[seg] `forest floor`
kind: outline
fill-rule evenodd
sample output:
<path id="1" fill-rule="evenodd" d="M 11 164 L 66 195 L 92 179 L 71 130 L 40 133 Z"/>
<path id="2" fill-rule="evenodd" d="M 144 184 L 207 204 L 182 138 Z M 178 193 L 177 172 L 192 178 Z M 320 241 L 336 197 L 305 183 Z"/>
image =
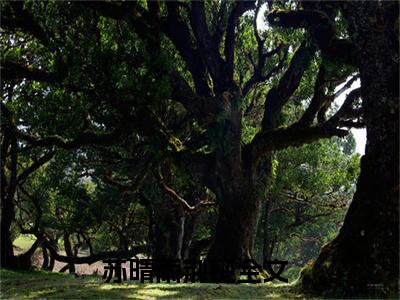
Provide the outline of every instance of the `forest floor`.
<path id="1" fill-rule="evenodd" d="M 36 238 L 30 235 L 22 235 L 13 241 L 14 247 L 14 254 L 18 255 L 24 253 L 29 249 L 36 239 Z M 101 275 L 103 274 L 104 264 L 100 261 L 89 265 L 85 264 L 75 265 L 76 273 L 80 275 L 89 275 L 96 274 Z M 43 259 L 42 252 L 41 248 L 36 250 L 31 259 L 33 267 L 37 268 L 39 269 L 42 265 Z M 53 272 L 57 272 L 67 264 L 57 261 L 55 261 Z M 79 256 L 85 256 L 89 255 L 88 251 L 79 251 Z M 65 251 L 62 250 L 62 245 L 60 245 L 60 250 L 57 252 L 61 255 L 65 255 Z"/>
<path id="2" fill-rule="evenodd" d="M 313 299 L 297 291 L 299 289 L 293 284 L 245 284 L 235 285 L 229 284 L 179 283 L 165 283 L 143 284 L 133 281 L 120 284 L 105 284 L 101 276 L 90 275 L 94 273 L 102 275 L 103 266 L 101 262 L 89 266 L 85 265 L 76 265 L 76 271 L 81 277 L 76 277 L 67 273 L 60 273 L 56 272 L 66 264 L 57 261 L 53 272 L 48 272 L 35 270 L 29 272 L 0 269 L 0 299 L 96 299 L 122 299 L 126 298 L 135 299 L 158 299 L 162 298 L 175 299 L 183 298 L 188 299 Z M 17 254 L 25 252 L 35 240 L 25 234 L 14 241 L 14 252 Z M 34 267 L 40 267 L 43 259 L 39 248 L 32 257 Z M 59 254 L 64 254 L 61 250 Z"/>
<path id="3" fill-rule="evenodd" d="M 101 277 L 97 276 L 74 277 L 73 275 L 50 272 L 38 271 L 31 271 L 29 272 L 0 269 L 0 287 L 1 293 L 0 298 L 5 299 L 45 299 L 49 298 L 54 299 L 123 299 L 127 298 L 136 299 L 158 299 L 162 298 L 175 299 L 179 298 L 192 299 L 311 299 L 305 295 L 298 292 L 296 286 L 287 284 L 274 285 L 268 284 L 242 284 L 238 285 L 218 284 L 188 283 L 164 283 L 142 284 L 135 282 L 130 282 L 119 284 L 108 284 L 104 283 Z"/>

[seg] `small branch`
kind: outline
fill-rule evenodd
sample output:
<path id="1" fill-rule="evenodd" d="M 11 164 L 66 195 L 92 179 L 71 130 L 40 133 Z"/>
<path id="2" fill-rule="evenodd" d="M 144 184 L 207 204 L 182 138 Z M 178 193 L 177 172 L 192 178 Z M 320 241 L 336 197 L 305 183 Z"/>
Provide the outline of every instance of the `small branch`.
<path id="1" fill-rule="evenodd" d="M 55 146 L 66 149 L 75 149 L 85 145 L 95 144 L 98 145 L 109 145 L 114 143 L 119 137 L 121 133 L 121 130 L 117 129 L 112 132 L 108 133 L 97 133 L 90 131 L 85 131 L 79 134 L 76 138 L 72 139 L 65 139 L 57 135 L 50 136 L 41 138 L 33 135 L 27 134 L 15 129 L 14 131 L 13 131 L 17 138 L 26 141 L 35 146 L 44 147 Z"/>
<path id="2" fill-rule="evenodd" d="M 205 207 L 214 206 L 215 202 L 207 200 L 209 199 L 202 200 L 198 203 L 196 205 L 192 206 L 174 190 L 165 183 L 160 173 L 157 174 L 158 181 L 162 189 L 169 195 L 174 199 L 187 211 L 191 213 L 197 212 L 201 209 Z"/>
<path id="3" fill-rule="evenodd" d="M 262 122 L 262 131 L 264 132 L 272 130 L 277 126 L 282 109 L 289 100 L 299 85 L 305 71 L 310 64 L 316 50 L 315 46 L 308 46 L 306 41 L 305 40 L 295 52 L 288 68 L 282 77 L 277 86 L 273 87 L 268 93 L 265 103 L 264 114 Z"/>
<path id="4" fill-rule="evenodd" d="M 361 97 L 361 88 L 357 88 L 357 89 L 352 90 L 347 96 L 345 100 L 340 108 L 335 114 L 328 122 L 331 124 L 335 124 L 339 122 L 342 118 L 346 117 L 350 112 L 351 115 L 352 110 L 352 106 L 354 102 L 355 101 Z"/>
<path id="5" fill-rule="evenodd" d="M 304 224 L 312 221 L 320 217 L 324 216 L 328 216 L 332 214 L 332 212 L 328 212 L 330 213 L 321 213 L 309 216 L 303 216 L 303 218 L 301 218 L 290 224 L 285 226 L 285 228 L 286 230 L 294 227 L 298 227 Z"/>

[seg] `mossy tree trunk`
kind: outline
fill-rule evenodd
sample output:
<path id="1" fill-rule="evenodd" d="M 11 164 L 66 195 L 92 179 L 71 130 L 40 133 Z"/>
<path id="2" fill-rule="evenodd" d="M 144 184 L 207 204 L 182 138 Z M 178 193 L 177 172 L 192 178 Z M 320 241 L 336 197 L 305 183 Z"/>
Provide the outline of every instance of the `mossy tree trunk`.
<path id="1" fill-rule="evenodd" d="M 240 105 L 242 101 L 240 92 L 233 87 L 229 93 L 225 93 L 229 98 L 225 113 L 226 118 L 216 126 L 215 130 L 219 132 L 218 137 L 214 159 L 212 173 L 212 182 L 211 187 L 216 196 L 219 207 L 219 213 L 213 242 L 206 257 L 207 261 L 219 260 L 230 261 L 239 267 L 243 260 L 252 258 L 253 245 L 260 213 L 271 173 L 271 155 L 266 156 L 262 160 L 258 160 L 244 151 L 242 147 L 242 113 Z M 217 269 L 210 271 L 210 281 L 222 281 L 218 274 L 221 270 Z M 235 280 L 235 278 L 222 278 L 227 281 Z"/>
<path id="2" fill-rule="evenodd" d="M 339 234 L 335 240 L 323 247 L 319 257 L 302 275 L 303 286 L 318 292 L 328 291 L 346 296 L 363 295 L 378 292 L 370 290 L 378 288 L 382 296 L 391 291 L 397 294 L 398 290 L 399 268 L 399 180 L 398 172 L 399 162 L 399 98 L 398 19 L 398 2 L 367 2 L 360 4 L 353 2 L 345 2 L 340 5 L 345 17 L 349 24 L 349 32 L 357 52 L 361 81 L 361 88 L 365 121 L 367 129 L 367 141 L 366 150 L 361 162 L 361 172 L 357 185 L 357 189 Z"/>

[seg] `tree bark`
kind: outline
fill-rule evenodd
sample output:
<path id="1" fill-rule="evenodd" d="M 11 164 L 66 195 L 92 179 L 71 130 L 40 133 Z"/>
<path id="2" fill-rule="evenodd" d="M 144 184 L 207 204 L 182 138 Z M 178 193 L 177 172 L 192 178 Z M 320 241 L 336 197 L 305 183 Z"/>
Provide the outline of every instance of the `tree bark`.
<path id="1" fill-rule="evenodd" d="M 232 87 L 229 100 L 230 106 L 225 108 L 227 119 L 218 124 L 217 129 L 223 136 L 217 142 L 223 143 L 217 148 L 215 157 L 214 184 L 213 190 L 216 195 L 219 206 L 219 213 L 213 242 L 206 257 L 206 261 L 220 260 L 233 262 L 235 269 L 238 269 L 243 260 L 252 258 L 252 250 L 261 208 L 271 173 L 271 155 L 266 155 L 262 161 L 257 161 L 250 155 L 242 153 L 241 140 L 241 129 L 242 112 L 239 103 L 241 103 L 240 94 Z M 210 281 L 221 281 L 232 282 L 237 279 L 237 274 L 232 274 L 231 278 L 222 278 L 218 275 L 222 272 L 215 265 L 215 269 L 210 269 L 209 276 Z"/>
<path id="2" fill-rule="evenodd" d="M 1 173 L 1 239 L 0 243 L 1 251 L 0 267 L 13 268 L 17 267 L 17 261 L 13 251 L 13 247 L 11 233 L 11 225 L 14 218 L 15 211 L 14 204 L 14 198 L 17 182 L 17 140 L 11 133 L 7 125 L 6 125 L 3 142 L 9 141 L 9 146 L 2 145 L 2 155 L 5 155 L 7 151 L 10 151 L 10 161 L 2 160 Z M 9 164 L 9 180 L 7 183 L 6 174 L 6 164 Z"/>
<path id="3" fill-rule="evenodd" d="M 71 257 L 73 257 L 74 256 L 70 239 L 70 235 L 68 232 L 64 232 L 63 236 L 65 252 L 66 252 L 66 256 Z M 75 273 L 75 267 L 74 263 L 69 263 L 68 265 L 68 269 L 70 274 Z"/>
<path id="4" fill-rule="evenodd" d="M 271 248 L 270 225 L 270 218 L 272 207 L 273 207 L 273 203 L 272 199 L 267 199 L 266 203 L 265 204 L 264 221 L 263 228 L 263 266 L 265 266 L 267 261 L 271 261 L 271 255 L 272 257 Z"/>
<path id="5" fill-rule="evenodd" d="M 48 270 L 49 264 L 49 257 L 47 251 L 47 249 L 43 246 L 41 247 L 42 251 L 43 260 L 41 268 L 45 270 Z"/>
<path id="6" fill-rule="evenodd" d="M 171 214 L 164 216 L 163 220 L 160 219 L 155 222 L 154 239 L 154 250 L 152 254 L 153 259 L 176 259 L 181 260 L 182 258 L 181 253 L 183 240 L 184 230 L 185 217 L 182 215 L 175 216 L 177 215 Z"/>
<path id="7" fill-rule="evenodd" d="M 366 150 L 361 162 L 361 172 L 357 185 L 357 189 L 339 234 L 335 240 L 324 246 L 317 260 L 302 272 L 302 281 L 304 288 L 319 292 L 331 293 L 345 297 L 366 295 L 377 291 L 371 291 L 378 283 L 380 297 L 398 295 L 399 263 L 399 178 L 398 170 L 399 162 L 399 97 L 398 84 L 399 80 L 398 35 L 398 2 L 341 2 L 341 8 L 349 26 L 350 36 L 356 47 L 361 80 L 361 89 L 365 121 L 367 129 L 367 141 Z"/>
<path id="8" fill-rule="evenodd" d="M 268 180 L 264 179 L 257 185 L 251 184 L 243 180 L 242 184 L 236 187 L 236 194 L 223 195 L 221 202 L 217 224 L 215 230 L 214 240 L 206 257 L 206 261 L 220 260 L 233 262 L 236 270 L 240 269 L 240 265 L 244 259 L 252 259 L 252 253 L 255 236 L 262 204 L 263 195 L 268 185 Z M 222 273 L 216 266 L 215 269 L 210 269 L 210 281 L 227 282 L 233 282 L 237 280 L 238 274 L 232 274 L 232 278 L 220 278 L 218 274 Z"/>

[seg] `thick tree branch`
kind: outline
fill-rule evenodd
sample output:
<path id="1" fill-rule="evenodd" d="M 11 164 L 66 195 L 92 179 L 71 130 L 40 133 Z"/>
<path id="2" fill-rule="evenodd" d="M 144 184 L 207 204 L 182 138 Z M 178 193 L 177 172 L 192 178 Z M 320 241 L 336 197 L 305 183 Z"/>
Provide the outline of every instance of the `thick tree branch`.
<path id="1" fill-rule="evenodd" d="M 234 57 L 235 35 L 235 29 L 237 25 L 239 19 L 246 11 L 251 9 L 255 7 L 255 1 L 236 1 L 235 5 L 232 10 L 228 18 L 225 41 L 224 49 L 224 53 L 226 62 L 226 75 L 229 80 L 233 80 L 234 62 Z"/>
<path id="2" fill-rule="evenodd" d="M 283 149 L 291 146 L 296 147 L 311 143 L 322 138 L 329 138 L 335 136 L 343 137 L 348 134 L 348 130 L 339 129 L 335 127 L 327 126 L 327 124 L 323 124 L 318 126 L 305 128 L 299 128 L 295 126 L 292 126 L 285 129 L 279 129 L 272 131 L 257 134 L 249 146 L 252 147 L 253 154 L 255 158 L 258 158 L 265 153 Z"/>
<path id="3" fill-rule="evenodd" d="M 17 180 L 19 184 L 20 183 L 27 179 L 27 177 L 43 165 L 54 157 L 55 151 L 51 151 L 46 153 L 36 161 L 30 166 L 26 169 L 19 175 Z"/>
<path id="4" fill-rule="evenodd" d="M 296 51 L 290 63 L 290 65 L 277 86 L 272 88 L 268 93 L 265 104 L 265 108 L 262 123 L 262 131 L 264 132 L 272 130 L 278 125 L 280 114 L 284 106 L 289 100 L 299 85 L 304 72 L 308 67 L 313 57 L 316 50 L 314 46 L 308 46 L 305 40 Z"/>
<path id="5" fill-rule="evenodd" d="M 325 102 L 330 102 L 330 97 L 325 94 L 325 90 L 327 83 L 327 72 L 324 66 L 325 65 L 321 65 L 318 73 L 314 87 L 314 92 L 313 97 L 310 104 L 298 122 L 299 125 L 304 126 L 308 126 L 312 125 L 316 115 L 324 105 Z"/>
<path id="6" fill-rule="evenodd" d="M 360 88 L 354 90 L 350 93 L 337 113 L 324 123 L 320 123 L 316 126 L 312 127 L 304 127 L 302 124 L 298 122 L 285 129 L 279 129 L 271 131 L 261 132 L 256 135 L 251 143 L 247 146 L 246 151 L 251 151 L 255 158 L 257 159 L 265 153 L 268 152 L 283 149 L 289 146 L 302 146 L 300 145 L 311 143 L 318 139 L 325 138 L 329 138 L 335 136 L 343 137 L 348 134 L 348 131 L 337 127 L 346 127 L 350 128 L 353 124 L 356 128 L 364 124 L 359 122 L 355 123 L 348 120 L 344 120 L 344 118 L 355 117 L 361 117 L 358 111 L 352 109 L 352 105 L 356 99 L 360 98 L 361 95 Z"/>
<path id="7" fill-rule="evenodd" d="M 189 18 L 193 33 L 197 42 L 197 47 L 200 51 L 201 56 L 205 62 L 208 70 L 210 74 L 213 79 L 217 92 L 222 92 L 226 80 L 224 80 L 226 75 L 223 69 L 224 63 L 222 59 L 219 54 L 218 45 L 215 44 L 209 31 L 208 26 L 206 20 L 204 2 L 202 1 L 191 1 L 191 7 L 189 13 Z"/>
<path id="8" fill-rule="evenodd" d="M 61 148 L 68 149 L 75 149 L 85 145 L 110 145 L 116 142 L 119 138 L 121 134 L 121 129 L 117 129 L 109 133 L 97 133 L 90 131 L 85 131 L 73 139 L 65 139 L 57 135 L 50 136 L 42 138 L 22 132 L 18 130 L 14 130 L 16 137 L 22 140 L 26 141 L 35 146 L 44 147 L 56 146 Z"/>
<path id="9" fill-rule="evenodd" d="M 43 45 L 47 46 L 49 43 L 49 36 L 39 23 L 35 19 L 32 15 L 28 10 L 24 8 L 24 1 L 10 1 L 3 5 L 5 5 L 4 11 L 1 15 L 1 28 L 9 28 L 13 29 L 17 28 L 30 35 L 38 39 Z"/>
<path id="10" fill-rule="evenodd" d="M 23 79 L 40 81 L 41 82 L 54 83 L 62 79 L 65 75 L 58 73 L 54 72 L 50 72 L 40 69 L 34 68 L 29 65 L 22 65 L 24 64 L 8 61 L 2 61 L 1 66 L 1 74 L 3 79 L 8 80 L 21 80 Z"/>
<path id="11" fill-rule="evenodd" d="M 330 58 L 355 66 L 357 63 L 357 56 L 353 44 L 348 40 L 337 38 L 335 28 L 327 14 L 319 10 L 300 10 L 296 11 L 277 11 L 273 12 L 268 15 L 268 21 L 271 25 L 276 26 L 299 28 L 304 28 L 310 31 L 313 38 L 321 51 Z"/>
<path id="12" fill-rule="evenodd" d="M 200 54 L 199 49 L 195 47 L 189 29 L 180 16 L 178 3 L 174 2 L 167 2 L 166 4 L 168 12 L 167 18 L 162 21 L 162 29 L 167 36 L 172 42 L 176 48 L 186 64 L 190 73 L 191 73 L 195 85 L 196 91 L 200 96 L 211 96 L 211 91 L 207 81 L 207 75 L 206 68 Z"/>
<path id="13" fill-rule="evenodd" d="M 225 19 L 225 16 L 227 12 L 228 3 L 229 2 L 224 0 L 220 2 L 220 7 L 216 16 L 215 21 L 215 29 L 212 35 L 213 40 L 215 44 L 220 45 L 221 41 L 221 40 L 226 29 L 227 23 Z"/>
<path id="14" fill-rule="evenodd" d="M 213 99 L 205 96 L 200 96 L 196 94 L 182 76 L 176 73 L 171 74 L 171 78 L 172 96 L 173 100 L 180 102 L 184 106 L 186 110 L 192 114 L 202 123 L 207 123 L 214 122 L 218 112 L 217 105 Z"/>
<path id="15" fill-rule="evenodd" d="M 336 98 L 340 96 L 344 92 L 349 89 L 356 80 L 360 78 L 359 77 L 358 75 L 355 75 L 343 85 L 343 87 L 339 89 L 339 90 L 335 92 L 334 97 Z"/>

